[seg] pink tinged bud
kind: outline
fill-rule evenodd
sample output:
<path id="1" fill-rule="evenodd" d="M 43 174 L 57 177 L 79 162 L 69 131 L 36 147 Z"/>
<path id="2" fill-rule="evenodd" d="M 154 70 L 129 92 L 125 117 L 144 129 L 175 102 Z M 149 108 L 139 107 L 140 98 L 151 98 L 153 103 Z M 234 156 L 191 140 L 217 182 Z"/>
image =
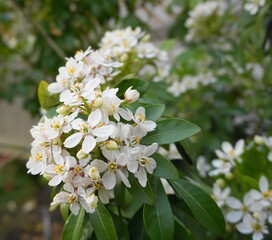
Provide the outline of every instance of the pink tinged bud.
<path id="1" fill-rule="evenodd" d="M 140 96 L 139 92 L 136 90 L 131 90 L 132 86 L 130 87 L 126 90 L 126 91 L 124 95 L 126 101 L 129 102 L 134 102 L 138 100 Z"/>

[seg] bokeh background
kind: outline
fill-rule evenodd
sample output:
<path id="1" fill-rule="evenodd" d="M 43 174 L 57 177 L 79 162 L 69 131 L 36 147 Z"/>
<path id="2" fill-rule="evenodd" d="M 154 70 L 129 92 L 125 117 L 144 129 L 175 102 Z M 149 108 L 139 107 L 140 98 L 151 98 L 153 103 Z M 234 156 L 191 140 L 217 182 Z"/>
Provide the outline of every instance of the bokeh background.
<path id="1" fill-rule="evenodd" d="M 58 211 L 49 212 L 51 190 L 41 177 L 28 175 L 25 165 L 27 160 L 32 139 L 28 130 L 39 121 L 40 111 L 36 88 L 41 80 L 53 82 L 60 66 L 64 65 L 66 56 L 71 56 L 79 49 L 85 49 L 89 46 L 96 48 L 105 31 L 132 26 L 133 28 L 139 26 L 151 35 L 152 41 L 157 45 L 168 39 L 174 40 L 175 44 L 169 52 L 170 56 L 171 70 L 165 80 L 170 92 L 162 96 L 162 101 L 168 105 L 167 113 L 177 117 L 183 117 L 199 125 L 203 131 L 189 151 L 196 157 L 200 155 L 211 156 L 224 140 L 234 141 L 246 137 L 250 138 L 257 134 L 271 133 L 271 94 L 272 90 L 271 79 L 272 68 L 271 53 L 271 38 L 272 26 L 271 5 L 267 4 L 259 13 L 253 15 L 243 10 L 244 1 L 224 1 L 227 7 L 224 13 L 213 18 L 211 22 L 204 22 L 198 39 L 189 39 L 186 21 L 190 16 L 190 11 L 202 0 L 110 0 L 91 1 L 87 0 L 69 0 L 65 1 L 43 0 L 0 0 L 0 205 L 0 239 L 60 239 L 63 223 Z M 197 85 L 193 87 L 189 84 L 178 92 L 174 91 L 177 87 L 176 83 L 200 74 L 214 80 L 207 84 Z"/>

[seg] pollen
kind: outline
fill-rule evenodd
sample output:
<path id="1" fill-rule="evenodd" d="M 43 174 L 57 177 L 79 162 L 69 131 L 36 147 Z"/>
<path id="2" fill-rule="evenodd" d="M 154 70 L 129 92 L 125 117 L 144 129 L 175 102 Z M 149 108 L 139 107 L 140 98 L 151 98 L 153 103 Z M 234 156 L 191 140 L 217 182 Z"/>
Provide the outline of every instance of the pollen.
<path id="1" fill-rule="evenodd" d="M 80 166 L 76 166 L 74 169 L 75 172 L 79 174 L 80 173 L 82 172 L 82 168 Z"/>
<path id="2" fill-rule="evenodd" d="M 265 192 L 262 193 L 262 194 L 265 199 L 267 199 L 271 197 L 272 197 L 272 190 Z"/>
<path id="3" fill-rule="evenodd" d="M 76 70 L 75 67 L 69 67 L 67 70 L 68 74 L 74 74 Z"/>
<path id="4" fill-rule="evenodd" d="M 108 169 L 110 172 L 116 171 L 114 170 L 118 167 L 117 166 L 114 162 L 111 162 L 110 164 L 109 162 Z"/>
<path id="5" fill-rule="evenodd" d="M 145 115 L 144 117 L 142 114 L 138 114 L 138 120 L 143 123 L 146 121 Z"/>
<path id="6" fill-rule="evenodd" d="M 42 157 L 43 157 L 41 153 L 36 153 L 36 155 L 35 160 L 39 162 L 42 161 Z"/>
<path id="7" fill-rule="evenodd" d="M 75 202 L 76 200 L 76 196 L 74 195 L 70 195 L 68 198 L 68 203 L 71 204 Z"/>
<path id="8" fill-rule="evenodd" d="M 253 229 L 257 232 L 258 232 L 262 231 L 262 225 L 260 223 L 256 222 L 254 223 L 252 223 L 252 229 Z"/>
<path id="9" fill-rule="evenodd" d="M 57 173 L 63 173 L 64 171 L 64 166 L 63 166 L 59 164 L 57 164 L 56 166 L 55 164 L 54 171 Z"/>

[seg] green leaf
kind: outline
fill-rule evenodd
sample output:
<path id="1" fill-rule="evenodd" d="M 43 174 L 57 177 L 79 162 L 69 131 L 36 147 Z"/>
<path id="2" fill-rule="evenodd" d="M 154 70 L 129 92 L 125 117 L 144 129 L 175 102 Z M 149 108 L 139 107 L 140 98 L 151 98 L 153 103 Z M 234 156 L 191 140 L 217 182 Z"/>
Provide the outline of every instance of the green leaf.
<path id="1" fill-rule="evenodd" d="M 139 95 L 143 95 L 146 91 L 149 85 L 149 83 L 143 80 L 139 79 L 125 79 L 115 86 L 115 88 L 119 88 L 117 95 L 119 98 L 123 98 L 126 90 L 130 87 L 132 86 L 132 89 L 136 90 L 141 94 Z"/>
<path id="2" fill-rule="evenodd" d="M 145 109 L 146 119 L 150 120 L 155 121 L 160 118 L 163 113 L 165 109 L 165 105 L 163 104 L 154 104 L 152 105 L 146 106 Z"/>
<path id="3" fill-rule="evenodd" d="M 110 214 L 104 205 L 100 202 L 99 201 L 95 212 L 90 214 L 89 215 L 95 233 L 98 240 L 118 240 L 117 234 L 116 232 L 112 218 Z"/>
<path id="4" fill-rule="evenodd" d="M 172 48 L 173 50 L 173 48 L 175 44 L 175 39 L 170 39 L 168 40 L 167 40 L 163 42 L 159 45 L 159 49 L 163 50 L 164 51 L 170 51 Z"/>
<path id="5" fill-rule="evenodd" d="M 121 240 L 127 240 L 131 239 L 129 237 L 129 232 L 127 226 L 120 216 L 114 215 L 116 214 L 111 214 L 114 224 L 116 230 L 118 235 L 118 239 Z"/>
<path id="6" fill-rule="evenodd" d="M 166 158 L 160 154 L 158 153 L 154 153 L 152 156 L 155 160 L 157 164 L 157 166 L 153 174 L 159 177 L 165 178 L 167 179 L 176 180 L 179 178 L 179 174 L 175 166 Z"/>
<path id="7" fill-rule="evenodd" d="M 66 221 L 68 219 L 69 215 L 69 204 L 67 203 L 63 203 L 60 205 L 60 209 L 61 215 L 64 221 Z"/>
<path id="8" fill-rule="evenodd" d="M 46 117 L 51 118 L 52 118 L 58 115 L 58 113 L 56 111 L 57 107 L 53 107 L 49 109 L 46 113 Z"/>
<path id="9" fill-rule="evenodd" d="M 81 236 L 83 222 L 85 214 L 85 210 L 82 206 L 78 215 L 75 215 L 71 213 L 64 226 L 62 237 L 63 240 L 69 240 L 71 239 L 76 240 L 80 240 Z"/>
<path id="10" fill-rule="evenodd" d="M 123 183 L 119 183 L 121 184 L 117 184 L 114 189 L 114 193 L 115 199 L 118 205 L 119 206 L 124 210 L 126 210 L 125 199 L 126 201 L 126 189 Z"/>
<path id="11" fill-rule="evenodd" d="M 45 109 L 46 110 L 50 109 L 50 108 L 59 104 L 59 94 L 53 94 L 52 96 L 48 90 L 48 85 L 49 85 L 46 81 L 42 80 L 39 85 L 38 90 L 38 97 L 41 107 Z"/>
<path id="12" fill-rule="evenodd" d="M 214 234 L 219 236 L 225 233 L 225 222 L 224 217 L 221 211 L 215 202 L 208 194 L 198 187 L 191 183 L 187 181 L 181 179 L 177 181 L 170 181 L 178 196 L 184 200 L 192 212 L 196 220 L 204 227 Z"/>
<path id="13" fill-rule="evenodd" d="M 159 178 L 155 178 L 154 182 L 155 202 L 154 205 L 144 205 L 144 225 L 149 237 L 153 240 L 172 240 L 174 233 L 174 223 L 173 216 L 170 204 L 161 182 Z"/>
<path id="14" fill-rule="evenodd" d="M 155 130 L 151 132 L 150 132 L 141 140 L 141 144 L 149 145 L 155 142 L 161 145 L 164 144 L 168 144 L 180 141 L 187 138 L 192 136 L 200 131 L 200 128 L 192 123 L 182 119 L 167 119 L 157 122 L 157 126 Z"/>
<path id="15" fill-rule="evenodd" d="M 144 227 L 143 216 L 143 208 L 140 208 L 132 218 L 129 222 L 128 227 L 130 235 L 130 239 L 133 240 L 148 240 L 150 239 L 147 234 Z"/>
<path id="16" fill-rule="evenodd" d="M 131 174 L 130 173 L 129 180 L 131 184 L 131 188 L 127 188 L 131 195 L 132 195 L 140 201 L 147 204 L 153 204 L 154 202 L 154 194 L 150 185 L 149 180 L 145 188 L 141 186 L 136 178 Z"/>

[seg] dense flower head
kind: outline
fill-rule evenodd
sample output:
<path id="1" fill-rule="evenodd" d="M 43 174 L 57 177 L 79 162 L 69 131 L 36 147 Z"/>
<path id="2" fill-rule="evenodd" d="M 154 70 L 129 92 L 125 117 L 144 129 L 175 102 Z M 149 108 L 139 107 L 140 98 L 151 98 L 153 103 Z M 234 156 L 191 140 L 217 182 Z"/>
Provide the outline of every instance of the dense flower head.
<path id="1" fill-rule="evenodd" d="M 31 155 L 27 164 L 28 172 L 35 175 L 41 174 L 49 180 L 49 186 L 55 186 L 63 184 L 63 190 L 54 197 L 52 204 L 69 203 L 72 214 L 78 214 L 81 205 L 89 213 L 94 212 L 98 201 L 108 203 L 115 186 L 121 182 L 130 189 L 129 174 L 133 174 L 144 188 L 147 182 L 147 173 L 152 174 L 157 165 L 152 156 L 158 149 L 157 143 L 147 146 L 141 145 L 141 139 L 156 128 L 156 123 L 147 119 L 144 107 L 139 107 L 135 113 L 124 107 L 126 103 L 137 101 L 139 97 L 139 92 L 131 87 L 127 89 L 122 100 L 117 96 L 118 88 L 111 88 L 104 84 L 119 72 L 115 70 L 123 64 L 106 59 L 101 51 L 94 51 L 89 48 L 84 52 L 79 50 L 73 58 L 68 58 L 65 66 L 60 68 L 55 82 L 49 85 L 48 89 L 52 94 L 60 93 L 59 99 L 62 104 L 58 109 L 55 116 L 51 118 L 44 116 L 39 123 L 30 130 L 33 137 Z"/>

